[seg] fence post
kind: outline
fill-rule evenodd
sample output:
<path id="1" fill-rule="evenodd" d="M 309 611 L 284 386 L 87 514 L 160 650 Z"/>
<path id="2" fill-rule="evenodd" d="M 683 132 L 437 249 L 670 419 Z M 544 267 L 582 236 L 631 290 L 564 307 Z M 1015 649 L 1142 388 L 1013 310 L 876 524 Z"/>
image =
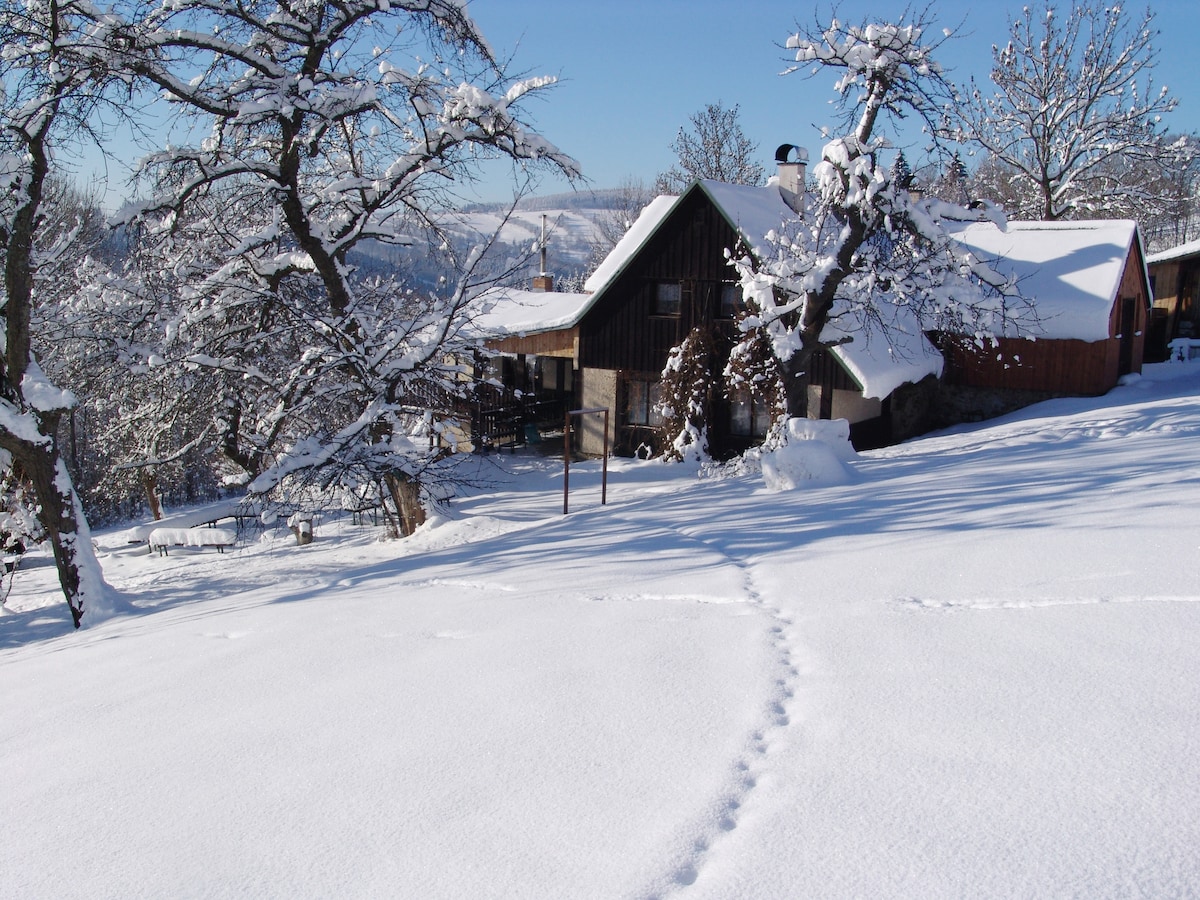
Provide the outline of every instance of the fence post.
<path id="1" fill-rule="evenodd" d="M 568 499 L 569 485 L 570 453 L 570 437 L 572 417 L 588 414 L 603 413 L 602 466 L 602 505 L 606 505 L 607 487 L 607 466 L 608 446 L 609 408 L 588 408 L 567 411 L 564 426 L 564 483 L 563 514 L 567 515 L 569 511 Z"/>

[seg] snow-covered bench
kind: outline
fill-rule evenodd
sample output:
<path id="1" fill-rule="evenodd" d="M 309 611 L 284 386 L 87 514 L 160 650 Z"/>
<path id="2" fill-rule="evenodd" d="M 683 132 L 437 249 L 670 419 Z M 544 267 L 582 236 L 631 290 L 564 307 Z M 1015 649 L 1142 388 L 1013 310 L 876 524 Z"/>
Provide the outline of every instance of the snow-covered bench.
<path id="1" fill-rule="evenodd" d="M 1192 338 L 1178 338 L 1171 341 L 1169 345 L 1172 359 L 1180 361 L 1188 361 L 1197 359 L 1200 355 L 1200 339 Z"/>
<path id="2" fill-rule="evenodd" d="M 151 554 L 156 551 L 162 556 L 166 556 L 170 546 L 207 547 L 215 547 L 219 553 L 223 553 L 224 549 L 234 545 L 237 539 L 237 533 L 231 529 L 210 527 L 188 528 L 159 527 L 150 532 L 148 539 Z"/>
<path id="3" fill-rule="evenodd" d="M 126 540 L 130 543 L 141 543 L 147 541 L 152 532 L 160 528 L 189 528 L 202 525 L 212 525 L 224 519 L 234 519 L 240 526 L 243 519 L 252 518 L 258 515 L 257 507 L 241 499 L 228 499 L 167 516 L 162 519 L 131 527 L 125 531 Z"/>

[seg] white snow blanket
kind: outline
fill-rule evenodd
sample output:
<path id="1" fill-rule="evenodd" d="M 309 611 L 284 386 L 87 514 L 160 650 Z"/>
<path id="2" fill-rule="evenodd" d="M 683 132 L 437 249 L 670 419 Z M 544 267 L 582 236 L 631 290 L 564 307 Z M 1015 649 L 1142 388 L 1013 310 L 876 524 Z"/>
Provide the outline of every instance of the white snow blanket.
<path id="1" fill-rule="evenodd" d="M 562 466 L 532 454 L 479 461 L 478 489 L 404 541 L 378 541 L 381 530 L 330 518 L 298 567 L 292 534 L 276 528 L 229 560 L 212 553 L 153 558 L 115 532 L 97 533 L 106 580 L 137 606 L 75 632 L 45 558 L 22 565 L 0 618 L 0 819 L 4 824 L 2 898 L 184 897 L 615 898 L 1179 898 L 1200 896 L 1200 532 L 1200 363 L 1157 366 L 1103 398 L 1054 400 L 1001 420 L 858 455 L 854 482 L 770 493 L 756 475 L 698 478 L 698 466 L 611 460 L 607 506 L 600 506 L 600 463 L 572 465 L 572 514 L 562 516 Z"/>

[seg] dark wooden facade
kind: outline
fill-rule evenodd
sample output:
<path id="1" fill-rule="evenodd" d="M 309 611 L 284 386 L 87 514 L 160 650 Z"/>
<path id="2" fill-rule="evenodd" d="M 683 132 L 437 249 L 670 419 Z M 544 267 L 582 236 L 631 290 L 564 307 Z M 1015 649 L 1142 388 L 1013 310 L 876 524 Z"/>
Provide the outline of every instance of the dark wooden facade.
<path id="1" fill-rule="evenodd" d="M 629 422 L 625 416 L 630 382 L 659 380 L 672 348 L 678 346 L 695 327 L 710 332 L 714 345 L 713 384 L 722 384 L 721 374 L 737 336 L 729 290 L 741 295 L 735 271 L 728 261 L 728 254 L 740 241 L 735 229 L 700 186 L 694 184 L 603 292 L 581 322 L 579 333 L 579 363 L 581 370 L 597 369 L 614 370 L 618 373 L 615 447 L 621 452 L 633 452 L 644 446 L 660 452 L 663 435 L 642 424 Z M 741 452 L 761 440 L 761 434 L 734 433 L 730 402 L 718 392 L 710 400 L 708 435 L 711 453 L 721 459 Z M 823 387 L 822 397 L 831 398 L 833 389 L 861 392 L 861 388 L 832 355 L 821 352 L 810 367 L 808 382 Z M 677 313 L 664 314 L 657 308 L 659 284 L 679 284 L 680 300 Z M 878 443 L 878 428 L 857 431 L 872 433 L 872 443 Z"/>
<path id="2" fill-rule="evenodd" d="M 691 190 L 586 314 L 580 336 L 579 365 L 583 368 L 611 369 L 660 374 L 671 348 L 679 345 L 693 327 L 717 327 L 732 335 L 732 320 L 720 321 L 719 308 L 722 286 L 736 281 L 735 273 L 725 260 L 725 250 L 736 245 L 737 234 L 700 189 Z M 655 314 L 656 290 L 658 283 L 679 283 L 681 287 L 679 314 Z"/>

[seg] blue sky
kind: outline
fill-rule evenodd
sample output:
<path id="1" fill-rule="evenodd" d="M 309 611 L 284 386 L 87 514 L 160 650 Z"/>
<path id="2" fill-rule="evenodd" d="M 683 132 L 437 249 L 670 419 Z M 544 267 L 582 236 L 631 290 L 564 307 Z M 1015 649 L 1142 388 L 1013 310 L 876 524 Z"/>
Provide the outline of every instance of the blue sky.
<path id="1" fill-rule="evenodd" d="M 742 126 L 769 168 L 778 144 L 806 145 L 814 155 L 821 149 L 820 126 L 832 124 L 833 76 L 781 75 L 789 60 L 782 46 L 797 24 L 829 19 L 831 5 L 775 0 L 469 0 L 469 10 L 499 55 L 510 58 L 513 73 L 557 75 L 561 82 L 527 109 L 538 131 L 580 162 L 589 188 L 609 188 L 633 177 L 649 185 L 675 161 L 668 145 L 693 114 L 713 102 L 739 106 Z M 1168 125 L 1172 131 L 1200 132 L 1200 78 L 1195 71 L 1195 36 L 1200 33 L 1200 0 L 1160 0 L 1153 4 L 1158 29 L 1155 83 L 1168 85 L 1180 102 Z M 1009 16 L 1020 13 L 1020 2 L 960 2 L 945 0 L 934 7 L 933 20 L 938 27 L 952 27 L 960 37 L 945 44 L 939 59 L 955 81 L 987 77 L 991 64 L 991 45 L 1007 39 Z M 896 20 L 908 5 L 847 0 L 838 6 L 843 21 Z M 108 163 L 108 205 L 117 203 L 126 172 L 121 168 L 139 153 L 118 148 L 119 160 Z M 496 169 L 478 187 L 479 199 L 502 200 L 512 196 L 506 169 Z M 909 161 L 919 162 L 923 146 L 918 134 L 910 134 Z M 544 194 L 569 188 L 564 180 L 545 180 L 537 192 Z M 1139 18 L 1143 6 L 1131 5 L 1130 18 Z M 119 134 L 116 146 L 129 146 Z"/>
<path id="2" fill-rule="evenodd" d="M 805 77 L 802 73 L 780 76 L 789 61 L 782 46 L 799 21 L 810 24 L 819 9 L 824 23 L 831 5 L 774 0 L 471 0 L 468 9 L 498 52 L 512 56 L 514 70 L 559 75 L 562 82 L 531 110 L 536 126 L 549 139 L 580 161 L 592 187 L 613 187 L 631 176 L 649 184 L 674 161 L 669 145 L 692 114 L 719 100 L 727 107 L 739 104 L 744 132 L 759 148 L 768 167 L 778 144 L 792 143 L 820 150 L 819 126 L 832 124 L 833 76 Z M 1200 80 L 1195 67 L 1195 36 L 1200 33 L 1200 1 L 1160 0 L 1152 4 L 1158 29 L 1155 83 L 1168 85 L 1181 102 L 1167 124 L 1174 131 L 1200 132 Z M 986 77 L 991 67 L 991 45 L 1007 39 L 1009 16 L 1020 14 L 1021 2 L 941 2 L 934 7 L 933 21 L 962 35 L 944 45 L 941 61 L 955 81 Z M 838 4 L 843 21 L 859 21 L 866 15 L 877 21 L 898 18 L 909 4 L 853 1 Z M 918 136 L 910 136 L 915 143 L 908 155 L 913 162 L 922 154 Z M 1129 4 L 1129 18 L 1139 20 L 1145 4 Z M 493 184 L 486 191 L 502 198 L 505 185 Z M 565 185 L 550 181 L 540 193 Z"/>

